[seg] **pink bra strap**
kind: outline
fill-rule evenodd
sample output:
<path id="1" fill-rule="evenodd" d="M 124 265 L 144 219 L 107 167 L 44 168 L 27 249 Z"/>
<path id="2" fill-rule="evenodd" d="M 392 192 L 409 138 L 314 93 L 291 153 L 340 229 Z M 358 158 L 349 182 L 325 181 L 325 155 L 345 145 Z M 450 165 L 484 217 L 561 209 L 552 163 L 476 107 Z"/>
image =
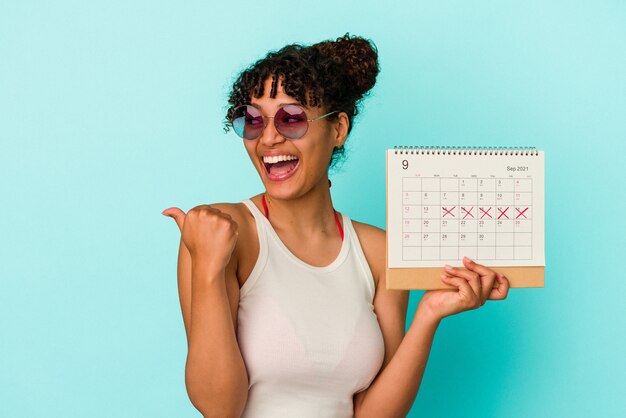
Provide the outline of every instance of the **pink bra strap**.
<path id="1" fill-rule="evenodd" d="M 265 217 L 268 219 L 269 219 L 268 208 L 265 196 L 265 194 L 263 194 L 262 198 L 262 202 L 264 210 Z"/>
<path id="2" fill-rule="evenodd" d="M 344 232 L 338 217 L 337 213 L 333 208 L 335 218 L 339 231 L 342 241 L 344 240 Z"/>

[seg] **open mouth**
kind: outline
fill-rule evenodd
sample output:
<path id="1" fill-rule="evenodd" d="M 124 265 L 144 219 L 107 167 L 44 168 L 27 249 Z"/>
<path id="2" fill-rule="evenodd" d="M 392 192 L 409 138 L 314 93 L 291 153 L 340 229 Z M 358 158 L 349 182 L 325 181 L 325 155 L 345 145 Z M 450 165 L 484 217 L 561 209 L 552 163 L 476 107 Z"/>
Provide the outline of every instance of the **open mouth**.
<path id="1" fill-rule="evenodd" d="M 296 171 L 299 166 L 299 159 L 292 155 L 287 156 L 277 156 L 263 157 L 262 160 L 266 170 L 269 179 L 275 181 L 288 179 Z"/>

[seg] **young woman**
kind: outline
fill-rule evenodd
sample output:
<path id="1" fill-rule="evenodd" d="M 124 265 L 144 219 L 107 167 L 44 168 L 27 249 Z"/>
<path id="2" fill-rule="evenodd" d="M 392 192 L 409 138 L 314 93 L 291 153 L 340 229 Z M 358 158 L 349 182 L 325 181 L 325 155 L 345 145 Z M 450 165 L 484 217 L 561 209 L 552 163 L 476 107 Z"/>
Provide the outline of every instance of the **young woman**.
<path id="1" fill-rule="evenodd" d="M 197 206 L 185 213 L 177 208 L 167 208 L 162 214 L 173 217 L 181 231 L 178 265 L 179 294 L 188 343 L 186 385 L 191 402 L 206 417 L 276 418 L 281 417 L 401 417 L 407 415 L 418 391 L 438 324 L 444 317 L 481 306 L 488 299 L 506 299 L 509 281 L 499 273 L 465 258 L 463 268 L 443 268 L 441 280 L 451 289 L 424 292 L 408 332 L 404 334 L 409 292 L 385 289 L 385 230 L 353 220 L 333 209 L 328 169 L 340 159 L 360 101 L 374 85 L 379 70 L 376 47 L 368 40 L 347 35 L 334 41 L 324 41 L 310 46 L 290 45 L 269 54 L 241 73 L 231 91 L 225 129 L 232 128 L 239 136 L 266 189 L 262 193 L 238 203 L 223 203 Z"/>

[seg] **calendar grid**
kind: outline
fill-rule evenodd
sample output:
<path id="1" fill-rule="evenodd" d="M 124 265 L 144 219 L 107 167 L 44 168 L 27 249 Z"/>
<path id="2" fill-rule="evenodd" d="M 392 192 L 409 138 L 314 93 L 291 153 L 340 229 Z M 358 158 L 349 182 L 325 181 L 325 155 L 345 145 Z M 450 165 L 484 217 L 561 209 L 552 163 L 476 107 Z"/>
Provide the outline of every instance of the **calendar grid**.
<path id="1" fill-rule="evenodd" d="M 403 261 L 422 260 L 457 260 L 465 256 L 475 259 L 527 260 L 532 258 L 532 178 L 430 177 L 402 177 L 401 205 L 403 209 L 402 220 L 402 257 Z"/>

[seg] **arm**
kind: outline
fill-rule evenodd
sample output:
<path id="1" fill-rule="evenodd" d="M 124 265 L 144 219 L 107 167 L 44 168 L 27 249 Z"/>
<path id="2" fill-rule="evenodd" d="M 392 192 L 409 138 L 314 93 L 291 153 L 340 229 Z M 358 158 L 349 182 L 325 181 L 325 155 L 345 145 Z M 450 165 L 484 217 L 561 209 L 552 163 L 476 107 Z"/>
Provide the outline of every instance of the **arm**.
<path id="1" fill-rule="evenodd" d="M 239 417 L 247 399 L 248 382 L 246 369 L 236 339 L 237 310 L 239 298 L 239 287 L 235 272 L 237 256 L 233 254 L 225 267 L 217 268 L 210 258 L 204 255 L 192 257 L 181 237 L 178 261 L 178 283 L 179 295 L 188 344 L 188 352 L 185 373 L 185 382 L 191 402 L 205 417 Z M 173 216 L 180 228 L 184 222 L 185 215 L 181 212 Z"/>
<path id="2" fill-rule="evenodd" d="M 226 271 L 214 272 L 201 260 L 192 263 L 191 321 L 187 361 L 185 371 L 185 380 L 190 399 L 196 408 L 206 417 L 239 417 L 245 405 L 247 398 L 248 382 L 247 373 L 237 341 L 228 299 L 226 280 Z"/>
<path id="3" fill-rule="evenodd" d="M 373 273 L 377 279 L 376 293 L 374 301 L 375 308 L 385 341 L 385 361 L 378 375 L 367 389 L 355 395 L 354 400 L 355 418 L 364 418 L 375 417 L 379 418 L 406 417 L 417 395 L 421 383 L 437 328 L 442 318 L 470 309 L 475 309 L 484 304 L 486 299 L 500 300 L 506 298 L 509 286 L 508 281 L 504 276 L 469 260 L 464 260 L 465 269 L 455 268 L 445 270 L 450 277 L 442 274 L 442 281 L 450 286 L 450 290 L 427 291 L 421 299 L 408 332 L 404 336 L 404 328 L 408 291 L 386 290 L 385 244 L 385 232 L 375 227 L 362 227 L 363 247 Z M 495 281 L 499 286 L 493 288 Z"/>

